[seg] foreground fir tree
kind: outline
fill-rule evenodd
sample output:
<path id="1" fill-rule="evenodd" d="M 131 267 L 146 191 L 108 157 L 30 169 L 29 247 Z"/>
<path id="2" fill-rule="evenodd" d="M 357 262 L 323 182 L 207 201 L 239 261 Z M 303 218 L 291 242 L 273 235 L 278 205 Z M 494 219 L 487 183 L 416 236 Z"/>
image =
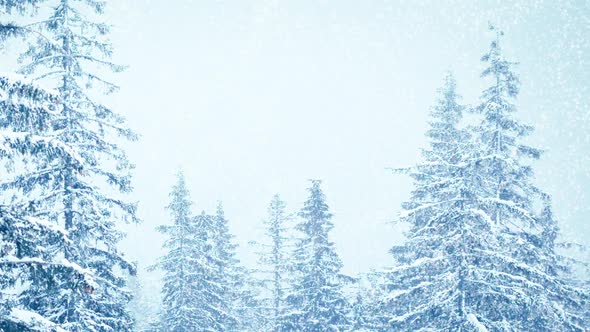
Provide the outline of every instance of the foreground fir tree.
<path id="1" fill-rule="evenodd" d="M 58 93 L 44 90 L 24 78 L 13 75 L 0 75 L 0 162 L 7 170 L 0 177 L 1 200 L 0 205 L 0 276 L 0 328 L 5 331 L 59 331 L 63 330 L 52 315 L 34 301 L 48 296 L 66 282 L 70 281 L 68 292 L 86 295 L 97 287 L 93 271 L 86 269 L 64 257 L 62 248 L 71 248 L 73 241 L 70 232 L 48 215 L 45 204 L 47 200 L 46 190 L 52 179 L 49 165 L 54 165 L 65 159 L 71 160 L 72 170 L 83 171 L 84 163 L 78 147 L 68 145 L 52 127 L 61 115 L 61 99 Z M 6 13 L 34 12 L 39 1 L 1 1 L 0 6 Z M 26 38 L 31 29 L 12 23 L 1 22 L 0 33 L 3 43 L 8 37 L 18 35 Z"/>
<path id="2" fill-rule="evenodd" d="M 4 331 L 36 331 L 61 330 L 56 324 L 29 305 L 29 291 L 25 286 L 31 280 L 40 278 L 48 282 L 54 279 L 78 280 L 78 288 L 72 291 L 82 291 L 87 287 L 94 287 L 95 283 L 90 272 L 60 257 L 58 249 L 72 243 L 68 232 L 48 218 L 38 209 L 39 197 L 30 195 L 45 184 L 44 178 L 31 181 L 30 172 L 37 164 L 68 158 L 79 160 L 79 156 L 71 149 L 58 140 L 49 128 L 52 120 L 59 114 L 56 110 L 57 97 L 19 77 L 8 78 L 5 74 L 0 80 L 0 165 L 3 169 L 0 176 L 0 329 Z"/>
<path id="3" fill-rule="evenodd" d="M 67 240 L 52 243 L 49 253 L 68 265 L 91 277 L 95 283 L 54 273 L 49 274 L 37 273 L 27 282 L 28 286 L 19 299 L 20 306 L 50 320 L 67 331 L 109 331 L 130 330 L 133 322 L 125 307 L 131 296 L 125 285 L 124 270 L 134 273 L 134 268 L 117 249 L 117 243 L 123 236 L 118 227 L 123 222 L 137 222 L 135 205 L 125 202 L 117 192 L 125 194 L 131 191 L 129 171 L 131 167 L 124 153 L 110 138 L 112 134 L 135 140 L 133 133 L 126 128 L 123 119 L 107 107 L 95 101 L 91 90 L 94 83 L 98 83 L 109 92 L 116 90 L 116 86 L 102 79 L 91 70 L 101 67 L 117 71 L 122 68 L 107 61 L 112 51 L 106 39 L 109 29 L 106 24 L 94 22 L 87 14 L 102 14 L 104 7 L 103 1 L 61 1 L 47 1 L 50 9 L 37 11 L 36 22 L 26 24 L 25 34 L 28 40 L 35 39 L 22 57 L 25 62 L 22 72 L 56 89 L 57 113 L 47 125 L 48 134 L 70 153 L 64 155 L 48 153 L 52 156 L 29 165 L 26 172 L 2 184 L 4 190 L 24 190 L 23 196 L 35 201 L 35 217 L 50 221 L 52 226 L 61 228 L 68 236 Z"/>
<path id="4" fill-rule="evenodd" d="M 447 82 L 441 100 L 433 113 L 432 127 L 428 134 L 432 145 L 424 153 L 425 162 L 409 170 L 415 182 L 415 189 L 402 217 L 411 226 L 405 243 L 392 249 L 398 265 L 389 272 L 389 296 L 385 299 L 383 329 L 415 331 L 429 330 L 500 331 L 584 331 L 580 310 L 584 305 L 584 294 L 563 278 L 560 272 L 568 268 L 555 251 L 555 238 L 558 231 L 556 222 L 547 209 L 547 197 L 532 184 L 533 174 L 526 158 L 539 158 L 539 150 L 523 145 L 520 141 L 532 129 L 519 123 L 514 117 L 515 107 L 512 103 L 518 92 L 518 81 L 511 69 L 512 64 L 502 58 L 498 36 L 482 60 L 490 65 L 482 74 L 493 79 L 493 85 L 482 94 L 482 103 L 477 109 L 483 118 L 479 125 L 471 128 L 474 145 L 462 130 L 457 129 L 461 108 L 458 104 L 453 83 Z M 534 202 L 544 202 L 546 207 L 544 211 L 535 211 Z"/>
<path id="5" fill-rule="evenodd" d="M 261 275 L 260 282 L 265 294 L 266 294 L 261 302 L 266 319 L 265 326 L 265 331 L 278 331 L 280 327 L 280 319 L 284 312 L 286 305 L 286 295 L 289 285 L 288 275 L 289 275 L 292 267 L 290 253 L 291 246 L 289 234 L 288 233 L 290 229 L 288 225 L 292 218 L 286 210 L 286 204 L 277 193 L 273 197 L 268 208 L 268 217 L 264 222 L 265 228 L 266 242 L 262 243 L 256 243 L 260 248 L 259 257 L 260 271 L 258 271 Z"/>
<path id="6" fill-rule="evenodd" d="M 303 219 L 296 227 L 303 235 L 296 245 L 294 269 L 295 281 L 288 297 L 288 308 L 281 321 L 281 331 L 300 331 L 304 332 L 327 331 L 345 331 L 350 327 L 349 315 L 349 306 L 343 292 L 343 283 L 348 280 L 340 273 L 342 263 L 336 252 L 334 243 L 329 240 L 329 234 L 334 226 L 331 220 L 332 216 L 326 203 L 325 196 L 321 189 L 319 180 L 311 180 L 312 185 L 308 190 L 310 195 L 299 215 Z"/>

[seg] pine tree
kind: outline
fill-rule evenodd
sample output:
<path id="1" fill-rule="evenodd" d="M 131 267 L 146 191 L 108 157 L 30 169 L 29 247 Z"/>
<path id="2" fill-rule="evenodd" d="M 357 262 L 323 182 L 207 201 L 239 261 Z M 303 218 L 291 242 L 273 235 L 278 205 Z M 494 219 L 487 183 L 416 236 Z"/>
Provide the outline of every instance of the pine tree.
<path id="1" fill-rule="evenodd" d="M 175 221 L 173 226 L 162 226 L 158 229 L 169 237 L 165 244 L 168 253 L 152 268 L 162 268 L 165 273 L 163 293 L 163 311 L 159 321 L 152 329 L 159 331 L 243 331 L 252 328 L 259 319 L 252 312 L 257 306 L 246 285 L 246 271 L 240 265 L 235 252 L 236 248 L 221 203 L 218 207 L 215 215 L 209 215 L 204 212 L 194 217 L 190 217 L 190 202 L 183 177 L 179 175 L 179 181 L 172 193 L 173 200 L 169 207 Z"/>
<path id="2" fill-rule="evenodd" d="M 470 136 L 457 128 L 459 110 L 453 84 L 447 83 L 440 103 L 433 113 L 432 129 L 428 133 L 432 145 L 424 153 L 425 162 L 409 170 L 415 182 L 415 189 L 402 217 L 411 226 L 405 243 L 391 249 L 398 263 L 389 273 L 389 294 L 386 299 L 384 327 L 400 330 L 486 330 L 501 331 L 524 330 L 549 331 L 583 331 L 579 310 L 585 295 L 560 277 L 561 261 L 553 245 L 558 228 L 547 207 L 542 213 L 534 211 L 534 202 L 547 197 L 532 184 L 532 167 L 525 161 L 527 157 L 538 158 L 540 151 L 519 142 L 533 128 L 520 124 L 514 117 L 515 108 L 512 102 L 518 92 L 518 79 L 510 69 L 513 64 L 502 58 L 498 35 L 489 52 L 481 59 L 491 65 L 482 74 L 494 78 L 494 84 L 482 94 L 482 103 L 476 109 L 484 117 L 479 125 L 469 128 Z"/>
<path id="3" fill-rule="evenodd" d="M 224 330 L 231 331 L 235 330 L 239 323 L 233 304 L 238 300 L 236 291 L 243 286 L 237 267 L 239 263 L 235 251 L 237 246 L 233 241 L 234 237 L 229 230 L 229 222 L 225 217 L 222 203 L 218 203 L 216 213 L 213 217 L 213 234 L 212 232 L 214 256 L 217 261 L 217 272 L 215 275 L 221 287 L 219 306 L 224 314 L 221 318 L 220 323 Z"/>
<path id="4" fill-rule="evenodd" d="M 36 215 L 47 219 L 67 232 L 69 240 L 54 245 L 50 251 L 57 257 L 61 256 L 66 264 L 92 275 L 95 285 L 76 278 L 61 278 L 57 275 L 36 274 L 21 298 L 22 305 L 70 331 L 102 331 L 130 329 L 133 322 L 125 306 L 131 295 L 125 288 L 125 278 L 116 270 L 117 266 L 134 273 L 135 267 L 123 257 L 115 246 L 124 234 L 117 230 L 117 225 L 123 222 L 137 222 L 135 205 L 127 203 L 119 195 L 108 194 L 110 187 L 123 194 L 131 191 L 129 171 L 132 167 L 121 149 L 109 140 L 108 135 L 114 133 L 128 139 L 135 139 L 135 135 L 125 127 L 123 119 L 107 107 L 93 100 L 90 90 L 94 83 L 100 83 L 110 93 L 117 87 L 91 72 L 90 68 L 102 65 L 116 72 L 123 68 L 107 61 L 113 50 L 105 39 L 109 29 L 106 24 L 93 22 L 85 16 L 88 7 L 97 14 L 102 14 L 105 3 L 97 1 L 75 2 L 60 0 L 47 17 L 40 17 L 44 11 L 37 11 L 39 21 L 26 25 L 27 37 L 35 36 L 36 40 L 22 56 L 23 60 L 31 60 L 22 67 L 22 73 L 32 75 L 34 80 L 56 88 L 59 115 L 54 117 L 49 125 L 52 138 L 72 152 L 62 158 L 43 160 L 26 173 L 5 186 L 9 188 L 25 188 L 27 195 L 33 195 L 35 190 L 43 192 L 36 201 Z"/>
<path id="5" fill-rule="evenodd" d="M 158 226 L 158 230 L 168 236 L 164 246 L 168 251 L 152 269 L 159 268 L 164 271 L 163 302 L 162 313 L 154 329 L 158 331 L 170 331 L 174 332 L 193 331 L 217 331 L 220 326 L 215 324 L 220 314 L 217 310 L 211 312 L 210 308 L 214 308 L 218 301 L 217 291 L 211 291 L 211 287 L 217 287 L 215 280 L 211 280 L 212 243 L 208 233 L 212 223 L 211 218 L 203 213 L 193 218 L 191 211 L 192 204 L 183 174 L 179 172 L 177 176 L 177 181 L 170 195 L 172 201 L 167 207 L 173 220 L 173 225 Z"/>
<path id="6" fill-rule="evenodd" d="M 302 238 L 297 242 L 295 250 L 295 268 L 296 280 L 288 297 L 289 308 L 281 321 L 281 331 L 343 331 L 349 328 L 349 306 L 347 300 L 342 291 L 343 283 L 349 279 L 340 274 L 342 263 L 336 252 L 334 243 L 329 240 L 329 234 L 334 226 L 331 220 L 332 216 L 321 188 L 319 180 L 311 180 L 312 185 L 308 190 L 310 195 L 299 215 L 303 219 L 296 227 L 302 234 Z"/>
<path id="7" fill-rule="evenodd" d="M 461 329 L 465 321 L 464 303 L 468 291 L 464 282 L 468 265 L 468 243 L 478 241 L 481 225 L 476 218 L 483 212 L 469 207 L 466 203 L 473 195 L 469 158 L 473 154 L 467 133 L 458 127 L 464 111 L 457 93 L 455 80 L 450 75 L 445 78 L 445 85 L 439 92 L 440 98 L 431 113 L 430 129 L 426 134 L 430 142 L 429 148 L 422 151 L 424 162 L 412 168 L 400 170 L 409 174 L 415 181 L 410 201 L 403 204 L 404 212 L 400 219 L 410 225 L 405 242 L 390 249 L 398 265 L 386 273 L 388 293 L 383 302 L 381 325 L 382 330 L 392 329 L 409 331 L 430 329 L 437 330 Z"/>
<path id="8" fill-rule="evenodd" d="M 42 331 L 60 328 L 25 303 L 27 288 L 21 287 L 36 276 L 50 280 L 54 278 L 79 280 L 79 291 L 86 287 L 92 287 L 95 283 L 90 272 L 62 259 L 55 253 L 55 248 L 67 245 L 71 242 L 68 232 L 62 227 L 55 224 L 38 210 L 38 198 L 29 194 L 40 187 L 46 180 L 41 177 L 31 178 L 28 170 L 41 162 L 57 160 L 67 157 L 78 160 L 77 154 L 58 140 L 48 128 L 56 114 L 55 109 L 56 96 L 18 77 L 10 78 L 5 76 L 0 78 L 0 162 L 7 171 L 0 176 L 0 189 L 3 194 L 0 198 L 0 328 L 7 331 L 25 330 Z"/>
<path id="9" fill-rule="evenodd" d="M 286 297 L 286 293 L 289 286 L 288 276 L 291 270 L 291 258 L 290 260 L 291 239 L 289 236 L 290 229 L 288 223 L 293 219 L 286 210 L 286 204 L 277 193 L 273 197 L 268 208 L 268 217 L 264 222 L 265 228 L 266 242 L 262 243 L 254 243 L 260 248 L 259 257 L 259 263 L 261 267 L 258 272 L 261 274 L 260 283 L 263 289 L 264 297 L 261 301 L 262 311 L 266 317 L 265 330 L 270 331 L 277 331 L 280 327 L 280 318 L 284 314 Z"/>
<path id="10" fill-rule="evenodd" d="M 503 33 L 491 26 L 497 37 L 491 44 L 490 51 L 481 58 L 487 65 L 481 76 L 492 80 L 491 86 L 483 92 L 480 103 L 475 111 L 483 117 L 481 123 L 473 130 L 478 134 L 479 158 L 475 168 L 478 176 L 478 203 L 485 212 L 496 233 L 495 248 L 491 248 L 489 242 L 476 251 L 486 258 L 479 261 L 488 266 L 480 273 L 480 277 L 496 279 L 496 284 L 479 283 L 478 291 L 486 295 L 472 303 L 481 317 L 475 317 L 490 329 L 510 327 L 522 330 L 583 330 L 579 307 L 584 304 L 584 294 L 563 279 L 562 275 L 568 268 L 556 252 L 555 243 L 559 228 L 551 213 L 548 196 L 533 184 L 534 174 L 529 161 L 540 158 L 541 150 L 522 144 L 522 139 L 532 132 L 533 127 L 519 122 L 515 117 L 516 107 L 514 103 L 519 91 L 520 82 L 511 68 L 516 64 L 503 58 L 500 40 Z M 545 207 L 541 214 L 535 211 L 535 203 L 540 201 Z M 501 306 L 502 310 L 495 310 L 490 307 L 491 302 Z"/>
<path id="11" fill-rule="evenodd" d="M 234 238 L 229 229 L 229 221 L 225 216 L 222 204 L 219 202 L 216 213 L 213 217 L 215 221 L 215 256 L 219 264 L 218 277 L 222 286 L 221 300 L 219 305 L 226 314 L 222 317 L 221 324 L 225 331 L 255 331 L 259 330 L 259 324 L 261 319 L 257 310 L 259 306 L 252 291 L 253 283 L 247 280 L 250 272 L 241 265 L 236 253 L 237 246 L 234 242 Z"/>
<path id="12" fill-rule="evenodd" d="M 0 204 L 0 301 L 0 328 L 9 331 L 63 331 L 55 321 L 54 317 L 34 303 L 35 299 L 50 296 L 49 291 L 65 280 L 70 281 L 69 292 L 87 295 L 89 291 L 97 288 L 97 275 L 64 257 L 61 248 L 71 247 L 73 243 L 71 233 L 50 217 L 45 209 L 47 195 L 43 192 L 52 180 L 50 171 L 47 167 L 69 158 L 73 170 L 82 172 L 84 165 L 78 148 L 64 143 L 53 129 L 53 125 L 59 117 L 60 99 L 58 94 L 43 89 L 23 77 L 12 75 L 3 75 L 0 79 L 0 161 L 7 171 L 0 178 L 0 190 L 2 194 Z M 21 1 L 0 1 L 0 7 L 8 13 L 15 12 L 22 13 L 33 12 L 41 1 L 25 0 Z M 9 37 L 17 35 L 25 37 L 30 30 L 14 23 L 0 24 L 0 36 L 4 42 Z"/>

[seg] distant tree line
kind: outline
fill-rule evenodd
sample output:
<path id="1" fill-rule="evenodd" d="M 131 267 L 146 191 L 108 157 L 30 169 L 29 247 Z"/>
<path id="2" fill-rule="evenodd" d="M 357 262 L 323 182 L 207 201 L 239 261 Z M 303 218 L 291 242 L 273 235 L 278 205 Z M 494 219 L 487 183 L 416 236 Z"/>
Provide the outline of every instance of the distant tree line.
<path id="1" fill-rule="evenodd" d="M 234 294 L 247 294 L 238 306 L 232 296 L 225 307 L 243 308 L 246 303 L 253 305 L 245 316 L 229 314 L 233 319 L 245 323 L 239 328 L 225 324 L 220 315 L 197 313 L 204 308 L 214 308 L 211 298 L 224 298 L 217 283 L 209 284 L 206 277 L 194 274 L 186 279 L 174 278 L 180 286 L 164 290 L 164 308 L 160 321 L 166 321 L 164 331 L 232 330 L 239 331 L 578 331 L 588 330 L 589 300 L 587 285 L 574 277 L 573 270 L 578 262 L 560 253 L 559 226 L 553 213 L 550 196 L 535 185 L 531 161 L 540 158 L 542 151 L 523 142 L 534 128 L 517 120 L 515 103 L 520 84 L 512 62 L 504 58 L 500 44 L 503 33 L 491 26 L 495 36 L 489 50 L 482 58 L 485 68 L 481 76 L 491 84 L 482 92 L 478 105 L 470 107 L 462 103 L 454 77 L 448 74 L 431 113 L 427 135 L 429 146 L 422 151 L 422 163 L 394 171 L 412 176 L 414 186 L 410 200 L 402 205 L 401 221 L 410 225 L 405 241 L 391 248 L 394 261 L 391 267 L 356 278 L 341 275 L 342 263 L 330 238 L 330 230 L 334 227 L 331 214 L 318 180 L 312 180 L 307 201 L 297 215 L 287 212 L 285 203 L 277 195 L 272 199 L 265 224 L 267 241 L 259 244 L 260 256 L 257 283 L 247 285 L 229 281 L 226 285 L 245 286 L 241 292 L 234 288 Z M 182 317 L 183 297 L 173 296 L 184 287 L 215 295 L 205 301 L 192 301 L 196 317 L 221 317 L 187 329 Z M 207 219 L 201 214 L 192 218 L 192 225 L 211 232 L 200 243 L 221 243 L 214 234 L 227 234 L 227 226 L 216 226 L 215 216 Z M 207 260 L 211 270 L 217 263 L 237 267 L 237 262 L 219 257 Z M 165 270 L 167 278 L 177 275 L 179 263 L 171 263 Z M 172 195 L 174 203 L 184 182 L 181 174 Z M 166 248 L 177 253 L 181 245 L 172 237 Z M 462 119 L 465 113 L 473 113 L 477 120 L 467 123 Z M 195 258 L 208 257 L 207 251 L 201 251 Z M 186 236 L 199 234 L 187 228 Z M 208 219 L 207 225 L 198 224 Z"/>

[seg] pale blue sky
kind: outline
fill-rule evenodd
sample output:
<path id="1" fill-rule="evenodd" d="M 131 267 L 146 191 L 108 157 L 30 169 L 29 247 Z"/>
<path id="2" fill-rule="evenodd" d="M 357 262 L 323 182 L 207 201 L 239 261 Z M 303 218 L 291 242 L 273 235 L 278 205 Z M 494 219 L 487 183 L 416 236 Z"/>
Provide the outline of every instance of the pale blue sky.
<path id="1" fill-rule="evenodd" d="M 176 168 L 181 165 L 186 172 L 197 207 L 212 210 L 217 200 L 223 200 L 246 263 L 253 262 L 246 243 L 256 238 L 272 193 L 281 192 L 291 209 L 299 209 L 306 195 L 307 178 L 323 178 L 324 188 L 335 217 L 334 239 L 345 264 L 345 272 L 356 273 L 392 263 L 386 251 L 399 237 L 400 230 L 386 222 L 393 219 L 411 190 L 409 179 L 388 173 L 385 167 L 409 165 L 418 160 L 429 109 L 446 70 L 453 70 L 466 103 L 475 103 L 485 83 L 478 77 L 482 68 L 479 59 L 490 43 L 489 20 L 506 31 L 505 46 L 507 56 L 519 61 L 522 84 L 519 117 L 539 128 L 530 141 L 549 149 L 537 168 L 539 184 L 555 197 L 555 207 L 566 233 L 581 241 L 590 237 L 589 161 L 590 97 L 589 91 L 590 3 L 583 1 L 374 1 L 321 0 L 147 1 L 116 1 L 109 13 L 118 60 L 131 66 L 119 79 L 123 90 L 113 99 L 119 110 L 127 115 L 131 125 L 143 135 L 141 142 L 130 146 L 130 155 L 137 164 L 136 191 L 145 223 L 140 228 L 144 235 L 132 236 L 128 242 L 157 238 L 152 227 L 168 220 L 164 208 Z M 156 242 L 140 241 L 140 247 L 131 251 L 148 263 L 158 252 Z"/>
<path id="2" fill-rule="evenodd" d="M 111 36 L 116 48 L 115 60 L 131 67 L 117 78 L 122 90 L 107 99 L 143 137 L 139 142 L 127 145 L 131 159 L 137 164 L 134 199 L 139 201 L 143 225 L 135 228 L 123 245 L 144 267 L 160 255 L 160 237 L 153 228 L 169 220 L 164 209 L 177 167 L 184 168 L 197 208 L 212 211 L 217 201 L 223 199 L 232 229 L 240 242 L 240 255 L 248 265 L 254 261 L 246 242 L 258 238 L 269 200 L 275 192 L 281 193 L 291 210 L 299 209 L 306 196 L 307 178 L 323 178 L 325 192 L 335 216 L 333 238 L 345 264 L 345 272 L 352 274 L 392 264 L 387 251 L 400 237 L 400 230 L 387 222 L 394 219 L 411 188 L 409 179 L 389 173 L 385 168 L 410 165 L 418 160 L 427 124 L 427 116 L 446 71 L 453 70 L 466 103 L 475 103 L 485 84 L 478 76 L 483 67 L 478 60 L 489 45 L 488 21 L 492 21 L 506 32 L 504 44 L 508 57 L 518 60 L 522 83 L 519 117 L 539 128 L 530 140 L 549 150 L 537 165 L 538 183 L 554 196 L 555 208 L 567 235 L 590 244 L 590 166 L 590 56 L 590 1 L 403 1 L 381 0 L 176 0 L 165 1 L 117 0 L 112 2 L 105 18 L 115 26 Z"/>

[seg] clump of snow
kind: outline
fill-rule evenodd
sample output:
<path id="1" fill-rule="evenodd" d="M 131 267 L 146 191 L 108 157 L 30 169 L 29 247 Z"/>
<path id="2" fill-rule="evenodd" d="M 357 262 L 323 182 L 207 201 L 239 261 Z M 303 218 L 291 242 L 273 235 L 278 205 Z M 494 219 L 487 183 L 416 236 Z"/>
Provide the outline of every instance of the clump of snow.
<path id="1" fill-rule="evenodd" d="M 477 318 L 474 314 L 468 314 L 467 317 L 468 322 L 472 324 L 472 326 L 476 328 L 478 332 L 489 332 L 489 331 Z"/>
<path id="2" fill-rule="evenodd" d="M 38 314 L 34 312 L 18 308 L 13 308 L 10 314 L 10 318 L 14 322 L 26 326 L 26 327 L 35 331 L 46 331 L 65 332 L 65 330 Z"/>

